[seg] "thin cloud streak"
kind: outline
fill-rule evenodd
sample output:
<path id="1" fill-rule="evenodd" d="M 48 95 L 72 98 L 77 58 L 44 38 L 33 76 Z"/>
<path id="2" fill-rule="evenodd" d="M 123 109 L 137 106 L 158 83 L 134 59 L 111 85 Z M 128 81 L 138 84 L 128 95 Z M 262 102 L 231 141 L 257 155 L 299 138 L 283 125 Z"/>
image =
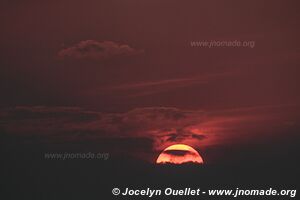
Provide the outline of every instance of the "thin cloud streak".
<path id="1" fill-rule="evenodd" d="M 124 96 L 131 98 L 135 97 L 146 96 L 169 91 L 172 90 L 184 87 L 189 87 L 189 86 L 205 84 L 209 83 L 210 81 L 214 81 L 219 79 L 225 77 L 233 75 L 233 72 L 225 72 L 221 73 L 209 74 L 199 76 L 184 78 L 179 78 L 160 80 L 155 81 L 139 82 L 124 84 L 109 86 L 102 87 L 97 89 L 95 89 L 89 92 L 91 94 L 112 94 L 120 92 L 129 92 Z"/>

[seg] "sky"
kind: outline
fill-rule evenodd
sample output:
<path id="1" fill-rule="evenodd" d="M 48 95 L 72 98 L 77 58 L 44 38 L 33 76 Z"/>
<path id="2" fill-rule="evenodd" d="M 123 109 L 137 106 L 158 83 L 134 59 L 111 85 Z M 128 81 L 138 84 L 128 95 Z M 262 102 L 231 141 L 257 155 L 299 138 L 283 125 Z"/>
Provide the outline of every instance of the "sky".
<path id="1" fill-rule="evenodd" d="M 0 129 L 10 137 L 15 137 L 27 142 L 52 144 L 62 142 L 66 145 L 81 142 L 92 143 L 99 148 L 119 155 L 123 154 L 151 162 L 167 146 L 178 143 L 185 143 L 194 147 L 202 153 L 205 160 L 213 163 L 224 162 L 223 156 L 230 145 L 238 157 L 241 149 L 251 152 L 257 145 L 265 151 L 278 148 L 283 143 L 287 147 L 298 137 L 299 125 L 299 90 L 300 38 L 298 1 L 215 1 L 202 1 L 114 0 L 109 1 L 95 0 L 74 0 L 48 1 L 27 0 L 25 1 L 1 1 L 0 12 L 1 31 L 0 36 L 0 94 Z M 254 42 L 252 47 L 247 46 L 235 47 L 230 46 L 216 47 L 191 46 L 194 41 L 229 41 Z M 277 151 L 267 155 L 276 157 Z"/>

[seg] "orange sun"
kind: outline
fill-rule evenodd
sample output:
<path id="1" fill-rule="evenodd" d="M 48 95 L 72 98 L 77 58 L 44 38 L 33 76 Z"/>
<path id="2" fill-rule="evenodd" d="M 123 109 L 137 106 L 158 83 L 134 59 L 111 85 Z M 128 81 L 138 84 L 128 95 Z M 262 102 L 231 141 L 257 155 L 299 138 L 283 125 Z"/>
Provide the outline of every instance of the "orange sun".
<path id="1" fill-rule="evenodd" d="M 160 154 L 156 161 L 157 164 L 179 164 L 190 163 L 203 164 L 203 159 L 195 149 L 187 145 L 183 144 L 176 144 L 168 147 Z"/>

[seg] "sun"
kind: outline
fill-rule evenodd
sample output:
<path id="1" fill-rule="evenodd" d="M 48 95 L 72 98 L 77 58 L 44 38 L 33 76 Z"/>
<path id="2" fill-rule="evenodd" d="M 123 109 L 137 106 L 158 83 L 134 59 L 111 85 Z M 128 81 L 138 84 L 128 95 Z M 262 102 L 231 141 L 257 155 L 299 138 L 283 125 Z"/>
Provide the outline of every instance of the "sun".
<path id="1" fill-rule="evenodd" d="M 202 158 L 196 150 L 190 146 L 183 144 L 174 144 L 176 145 L 172 145 L 163 150 L 158 157 L 156 161 L 157 164 L 182 164 L 189 163 L 202 164 L 204 163 Z"/>

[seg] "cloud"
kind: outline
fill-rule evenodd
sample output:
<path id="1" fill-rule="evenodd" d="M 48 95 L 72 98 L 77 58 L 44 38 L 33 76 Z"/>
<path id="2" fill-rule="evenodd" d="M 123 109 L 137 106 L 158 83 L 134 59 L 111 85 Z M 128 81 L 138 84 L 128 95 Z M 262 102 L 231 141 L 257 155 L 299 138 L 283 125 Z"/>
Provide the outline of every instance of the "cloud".
<path id="1" fill-rule="evenodd" d="M 61 50 L 57 53 L 60 58 L 82 59 L 103 60 L 104 60 L 117 57 L 126 56 L 130 56 L 137 55 L 143 53 L 143 50 L 138 50 L 133 48 L 126 44 L 121 44 L 111 41 L 106 41 L 100 42 L 93 40 L 84 40 L 86 41 L 82 41 L 75 45 Z"/>
<path id="2" fill-rule="evenodd" d="M 119 94 L 125 91 L 127 95 L 122 95 L 130 98 L 134 97 L 138 97 L 151 95 L 159 93 L 163 93 L 181 88 L 190 87 L 196 85 L 201 85 L 209 83 L 217 80 L 234 75 L 234 72 L 221 72 L 217 73 L 214 73 L 198 75 L 198 76 L 178 78 L 169 79 L 155 80 L 151 81 L 137 82 L 118 85 L 110 86 L 106 86 L 94 89 L 87 92 L 89 94 L 101 94 L 105 95 L 110 94 Z"/>
<path id="3" fill-rule="evenodd" d="M 293 116 L 290 111 L 294 111 L 299 107 L 288 105 L 245 107 L 232 109 L 212 111 L 192 110 L 187 110 L 171 107 L 152 107 L 138 108 L 122 113 L 103 113 L 95 111 L 89 111 L 82 108 L 72 107 L 63 107 L 25 106 L 5 109 L 0 111 L 0 130 L 10 135 L 30 139 L 34 141 L 39 140 L 50 142 L 80 142 L 85 141 L 89 143 L 97 142 L 113 151 L 117 150 L 115 145 L 123 144 L 136 153 L 140 149 L 144 152 L 148 149 L 149 153 L 160 151 L 170 145 L 178 143 L 182 143 L 190 145 L 196 148 L 208 148 L 212 146 L 253 141 L 257 141 L 262 137 L 269 138 L 281 133 L 286 134 L 286 129 L 295 126 L 294 123 L 288 123 L 292 120 L 298 120 L 297 116 Z M 148 146 L 145 150 L 137 141 Z M 133 146 L 137 148 L 132 148 L 128 146 Z"/>
<path id="4" fill-rule="evenodd" d="M 175 130 L 169 134 L 168 134 L 164 137 L 166 138 L 165 140 L 169 142 L 180 142 L 184 139 L 188 139 L 186 138 L 193 139 L 202 140 L 206 138 L 206 136 L 205 136 L 200 133 L 196 134 L 186 129 L 179 129 Z"/>
<path id="5" fill-rule="evenodd" d="M 71 107 L 50 107 L 36 106 L 30 107 L 22 106 L 3 110 L 0 116 L 2 116 L 0 127 L 12 134 L 25 137 L 30 136 L 41 136 L 54 141 L 60 140 L 67 141 L 73 141 L 114 138 L 148 138 L 156 143 L 181 141 L 188 138 L 194 140 L 196 133 L 192 133 L 184 128 L 203 121 L 205 113 L 201 111 L 191 111 L 168 107 L 157 107 L 137 108 L 124 113 L 104 113 L 91 111 L 87 111 L 81 108 Z"/>
<path id="6" fill-rule="evenodd" d="M 194 152 L 183 150 L 167 150 L 163 152 L 166 154 L 167 154 L 175 156 L 182 156 L 191 155 L 196 156 L 198 155 Z"/>

